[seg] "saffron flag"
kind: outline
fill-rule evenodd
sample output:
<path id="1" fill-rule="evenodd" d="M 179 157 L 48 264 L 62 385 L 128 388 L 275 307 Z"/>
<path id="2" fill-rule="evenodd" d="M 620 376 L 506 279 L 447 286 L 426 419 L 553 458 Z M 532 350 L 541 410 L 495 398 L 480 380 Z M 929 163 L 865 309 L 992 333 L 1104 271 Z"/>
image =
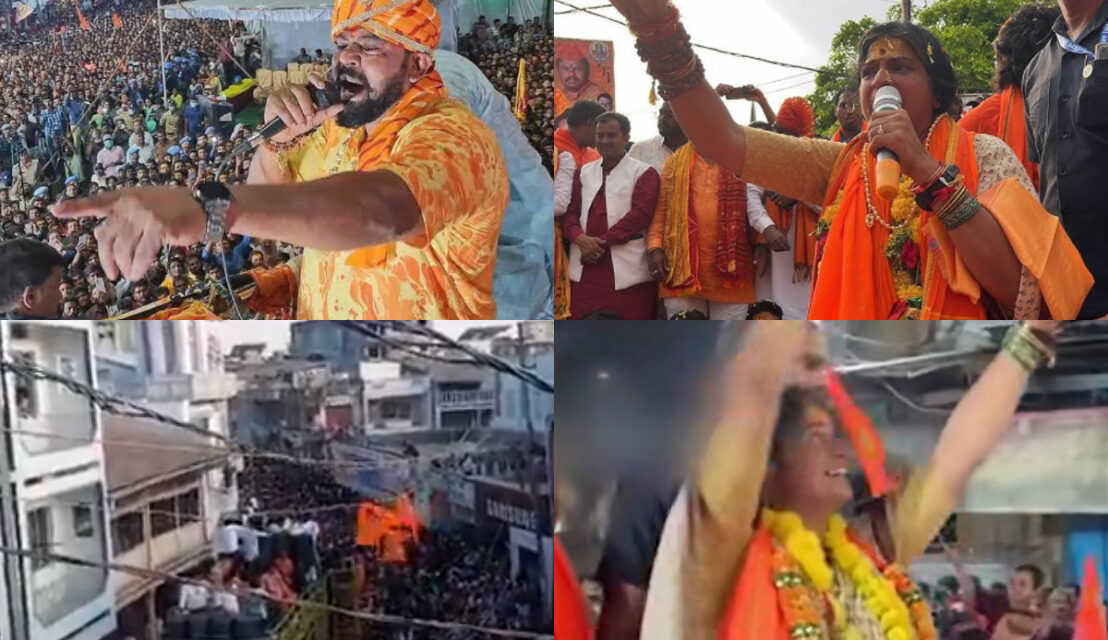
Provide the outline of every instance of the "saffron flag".
<path id="1" fill-rule="evenodd" d="M 1104 607 L 1102 589 L 1097 569 L 1092 556 L 1086 556 L 1084 570 L 1080 600 L 1076 614 L 1074 640 L 1108 640 L 1108 624 Z"/>
<path id="2" fill-rule="evenodd" d="M 396 506 L 396 516 L 401 524 L 405 527 L 410 530 L 411 534 L 417 539 L 421 533 L 423 525 L 419 516 L 408 494 L 404 493 L 397 501 Z"/>
<path id="3" fill-rule="evenodd" d="M 117 12 L 113 12 L 112 17 L 112 23 L 115 29 L 122 29 L 123 23 Z"/>
<path id="4" fill-rule="evenodd" d="M 574 572 L 561 546 L 559 539 L 555 535 L 554 545 L 553 599 L 555 603 L 554 624 L 554 640 L 591 640 L 592 636 L 589 620 L 587 604 Z"/>
<path id="5" fill-rule="evenodd" d="M 527 95 L 527 84 L 526 63 L 525 59 L 520 58 L 514 109 L 517 119 L 521 122 L 525 121 L 526 117 Z"/>
<path id="6" fill-rule="evenodd" d="M 872 495 L 878 497 L 885 495 L 890 489 L 885 467 L 886 457 L 882 441 L 873 424 L 865 412 L 855 405 L 837 374 L 829 369 L 827 373 L 827 388 L 835 409 L 838 413 L 845 432 L 850 440 L 864 472 Z"/>
<path id="7" fill-rule="evenodd" d="M 75 7 L 77 14 L 80 28 L 85 31 L 90 31 L 91 27 L 87 20 L 81 11 L 79 6 L 75 3 Z"/>

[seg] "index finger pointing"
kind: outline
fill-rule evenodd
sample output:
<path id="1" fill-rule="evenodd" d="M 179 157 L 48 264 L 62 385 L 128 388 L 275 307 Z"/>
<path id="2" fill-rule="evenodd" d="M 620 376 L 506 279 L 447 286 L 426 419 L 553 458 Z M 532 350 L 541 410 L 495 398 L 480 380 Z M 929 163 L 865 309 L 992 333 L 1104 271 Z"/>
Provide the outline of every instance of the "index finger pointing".
<path id="1" fill-rule="evenodd" d="M 105 217 L 109 214 L 112 208 L 119 198 L 119 193 L 108 193 L 81 199 L 67 200 L 55 204 L 52 208 L 52 214 L 58 218 Z"/>

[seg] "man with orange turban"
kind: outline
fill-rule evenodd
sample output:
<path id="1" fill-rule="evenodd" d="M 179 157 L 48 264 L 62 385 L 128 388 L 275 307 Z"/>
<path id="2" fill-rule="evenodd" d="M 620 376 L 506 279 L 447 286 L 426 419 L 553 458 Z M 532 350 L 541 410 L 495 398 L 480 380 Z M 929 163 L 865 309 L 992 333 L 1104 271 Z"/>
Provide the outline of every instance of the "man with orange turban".
<path id="1" fill-rule="evenodd" d="M 766 242 L 759 243 L 758 262 L 761 267 L 754 287 L 759 299 L 771 300 L 781 307 L 784 319 L 803 319 L 807 317 L 811 288 L 811 274 L 815 256 L 815 240 L 813 236 L 821 208 L 815 205 L 788 198 L 752 184 L 748 186 L 748 204 L 751 226 L 766 238 Z M 791 97 L 783 102 L 776 116 L 774 128 L 777 132 L 797 137 L 811 138 L 814 134 L 815 122 L 813 109 L 803 97 Z"/>
<path id="2" fill-rule="evenodd" d="M 557 72 L 555 79 L 555 113 L 560 114 L 580 100 L 599 101 L 599 97 L 607 91 L 591 81 L 591 65 L 588 55 L 588 41 L 559 41 L 556 47 L 555 65 Z"/>
<path id="3" fill-rule="evenodd" d="M 292 86 L 269 96 L 265 119 L 281 118 L 289 127 L 263 144 L 253 158 L 247 185 L 221 189 L 207 182 L 195 189 L 154 188 L 119 191 L 105 197 L 68 201 L 55 212 L 64 217 L 94 215 L 108 219 L 98 227 L 102 264 L 109 277 L 142 275 L 162 244 L 186 245 L 230 232 L 306 246 L 297 277 L 298 291 L 278 288 L 265 298 L 297 296 L 297 318 L 421 319 L 432 318 L 486 319 L 495 317 L 492 282 L 500 226 L 509 195 L 508 173 L 493 132 L 460 103 L 450 99 L 431 57 L 440 38 L 441 20 L 430 0 L 337 0 L 333 9 L 331 34 L 336 49 L 330 76 L 338 101 L 318 111 L 305 87 Z M 308 80 L 323 88 L 324 79 L 313 74 Z M 295 272 L 297 264 L 280 267 Z"/>

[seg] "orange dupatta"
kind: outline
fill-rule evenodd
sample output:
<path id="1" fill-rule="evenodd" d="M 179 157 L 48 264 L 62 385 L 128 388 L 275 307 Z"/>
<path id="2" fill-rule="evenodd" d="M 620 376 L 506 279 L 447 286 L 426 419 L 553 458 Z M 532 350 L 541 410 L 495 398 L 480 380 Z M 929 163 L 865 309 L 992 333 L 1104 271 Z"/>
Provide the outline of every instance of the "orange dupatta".
<path id="1" fill-rule="evenodd" d="M 891 267 L 883 251 L 890 234 L 881 224 L 865 227 L 866 205 L 861 169 L 862 140 L 856 140 L 844 149 L 833 170 L 824 207 L 839 206 L 827 234 L 817 242 L 817 257 L 809 319 L 883 319 L 893 317 L 898 301 Z M 1094 280 L 1057 219 L 1044 210 L 1036 198 L 1011 178 L 1000 181 L 984 193 L 978 193 L 978 171 L 973 134 L 962 130 L 945 114 L 935 123 L 928 150 L 935 157 L 958 165 L 967 187 L 1000 225 L 1023 268 L 1023 279 L 1032 276 L 1053 319 L 1075 318 Z M 923 300 L 918 319 L 986 319 L 987 312 L 980 285 L 970 273 L 946 230 L 932 213 L 919 212 L 919 259 Z M 873 202 L 879 214 L 887 220 L 891 204 L 876 196 Z M 873 170 L 875 163 L 871 161 L 869 183 L 874 184 Z"/>
<path id="2" fill-rule="evenodd" d="M 1029 160 L 1026 133 L 1026 125 L 1024 105 L 1024 100 L 1021 90 L 1014 85 L 1010 85 L 1000 93 L 1000 115 L 997 136 L 1011 147 L 1027 171 L 1035 188 L 1039 189 L 1039 171 L 1038 164 Z"/>
<path id="3" fill-rule="evenodd" d="M 554 275 L 553 312 L 555 319 L 567 319 L 570 315 L 570 292 L 568 266 L 568 257 L 565 250 L 564 241 L 560 221 L 555 219 Z M 585 164 L 599 158 L 599 154 L 593 149 L 579 147 L 568 130 L 560 129 L 554 133 L 555 152 L 554 157 L 554 171 L 556 176 L 559 164 L 558 157 L 561 151 L 567 152 L 572 155 L 578 170 Z"/>
<path id="4" fill-rule="evenodd" d="M 861 153 L 867 152 L 863 139 L 857 138 L 844 149 L 833 171 L 824 206 L 840 205 L 827 235 L 819 243 L 809 316 L 814 319 L 888 319 L 899 301 L 894 283 L 892 270 L 883 250 L 889 238 L 889 231 L 879 223 L 866 227 L 866 196 L 861 171 Z M 924 297 L 921 319 L 986 319 L 985 309 L 979 298 L 975 299 L 953 293 L 944 274 L 937 272 L 936 263 L 929 259 L 939 245 L 934 237 L 935 225 L 927 225 L 934 217 L 930 212 L 920 211 L 920 268 Z M 933 130 L 928 149 L 933 156 L 958 165 L 966 185 L 971 193 L 977 193 L 978 171 L 973 141 L 974 134 L 960 130 L 949 117 L 942 116 Z M 873 194 L 872 201 L 879 214 L 889 220 L 891 203 Z M 868 159 L 869 183 L 875 185 L 875 161 Z M 954 274 L 956 278 L 970 278 L 967 272 Z M 955 261 L 963 270 L 965 265 Z"/>
<path id="5" fill-rule="evenodd" d="M 789 229 L 795 219 L 792 242 L 795 266 L 814 266 L 816 253 L 816 242 L 815 233 L 819 214 L 806 204 L 798 201 L 791 211 L 782 209 L 772 200 L 767 198 L 764 203 L 767 212 L 776 227 L 784 231 Z M 760 234 L 754 234 L 755 241 L 759 244 L 764 243 L 764 237 Z"/>
<path id="6" fill-rule="evenodd" d="M 414 120 L 430 112 L 440 103 L 449 97 L 439 72 L 433 70 L 414 83 L 396 104 L 390 107 L 380 122 L 374 129 L 372 138 L 361 141 L 357 151 L 356 169 L 361 172 L 367 172 L 390 159 L 400 131 Z M 395 254 L 395 241 L 389 243 L 364 247 L 349 254 L 345 260 L 348 266 L 365 268 L 379 266 Z"/>

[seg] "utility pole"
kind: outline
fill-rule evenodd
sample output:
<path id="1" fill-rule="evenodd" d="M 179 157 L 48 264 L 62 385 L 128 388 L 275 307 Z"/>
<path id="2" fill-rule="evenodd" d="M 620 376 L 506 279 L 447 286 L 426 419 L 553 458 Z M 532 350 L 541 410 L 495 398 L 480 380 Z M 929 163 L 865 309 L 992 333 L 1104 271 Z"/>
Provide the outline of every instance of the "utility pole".
<path id="1" fill-rule="evenodd" d="M 911 0 L 901 0 L 902 12 L 902 18 L 903 22 L 907 23 L 911 23 L 911 15 L 912 11 Z"/>
<path id="2" fill-rule="evenodd" d="M 14 471 L 13 438 L 10 431 L 17 426 L 13 422 L 17 407 L 8 405 L 9 397 L 15 399 L 16 393 L 9 394 L 9 381 L 19 374 L 0 371 L 0 424 L 4 425 L 5 431 L 0 437 L 0 502 L 0 539 L 6 547 L 19 547 L 19 512 L 15 484 L 12 478 Z M 14 640 L 25 640 L 27 636 L 27 603 L 24 594 L 24 576 L 21 557 L 6 554 L 0 561 L 0 579 L 6 583 L 6 595 L 9 600 L 9 629 L 0 628 L 0 637 L 7 637 L 8 632 Z M 0 325 L 0 358 L 9 359 L 4 344 L 8 338 L 4 326 Z"/>
<path id="3" fill-rule="evenodd" d="M 541 526 L 543 513 L 541 498 L 539 493 L 537 468 L 532 462 L 537 444 L 530 408 L 530 385 L 523 380 L 517 379 L 521 389 L 521 409 L 528 433 L 528 445 L 526 455 L 526 470 L 532 498 L 532 505 L 536 525 L 535 536 L 539 561 L 539 571 L 533 575 L 538 582 L 535 589 L 536 600 L 531 603 L 531 622 L 534 628 L 539 628 L 545 616 L 544 599 L 544 585 L 553 583 L 545 574 L 545 564 L 542 551 L 542 541 L 543 535 Z M 525 338 L 525 326 L 523 322 L 517 322 L 517 354 L 520 367 L 525 369 L 529 368 L 527 354 L 528 350 Z"/>

